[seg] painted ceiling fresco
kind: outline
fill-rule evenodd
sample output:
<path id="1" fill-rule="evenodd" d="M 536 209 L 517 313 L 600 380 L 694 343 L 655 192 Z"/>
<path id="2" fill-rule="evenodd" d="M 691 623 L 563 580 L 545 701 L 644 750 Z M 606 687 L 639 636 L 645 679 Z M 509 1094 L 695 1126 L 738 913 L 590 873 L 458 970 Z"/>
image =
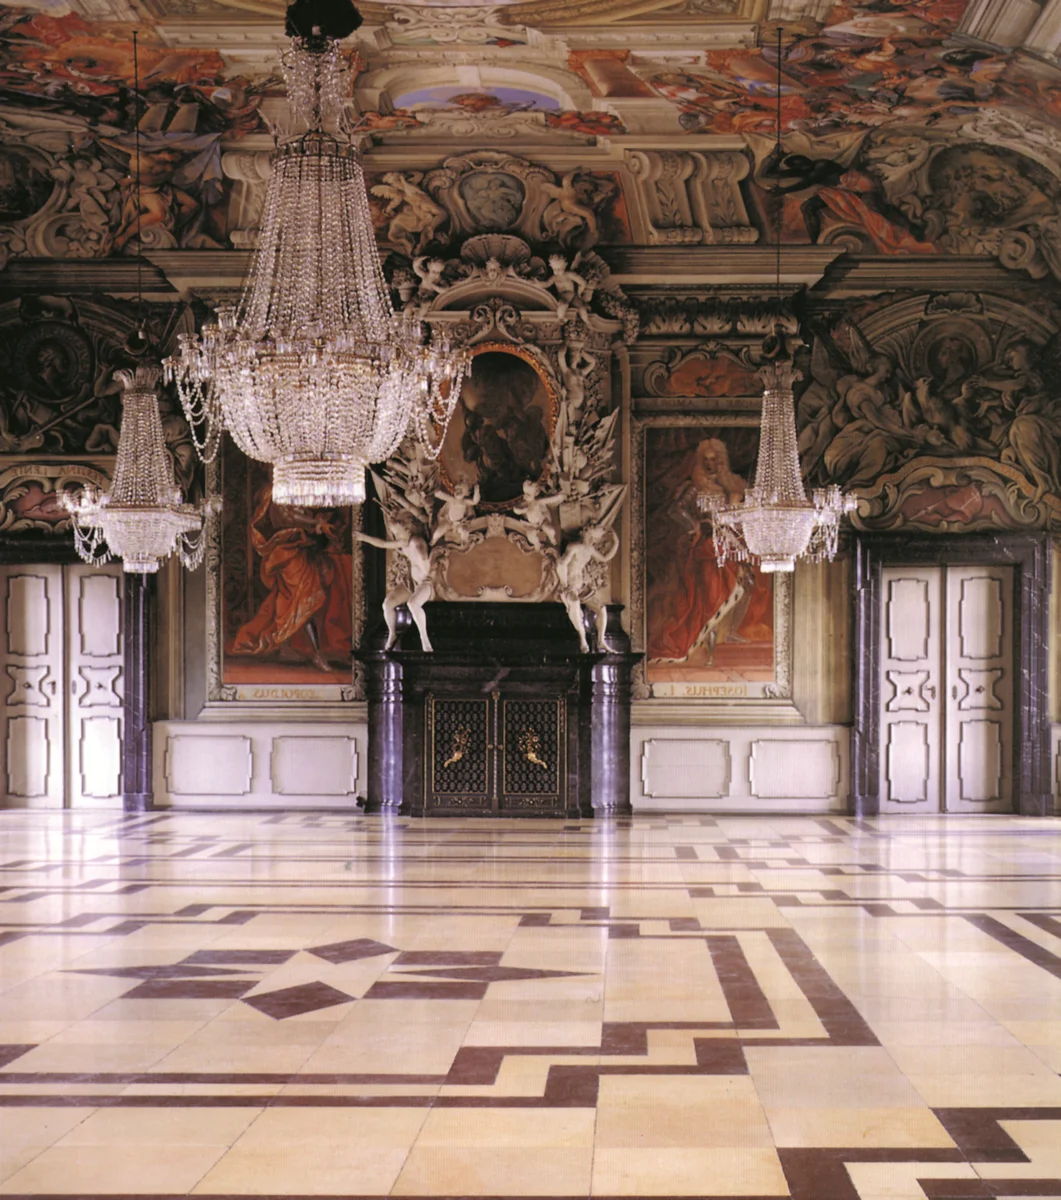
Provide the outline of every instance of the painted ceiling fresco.
<path id="1" fill-rule="evenodd" d="M 884 0 L 862 5 L 837 4 L 820 32 L 800 35 L 784 46 L 782 55 L 781 104 L 783 126 L 806 133 L 875 128 L 899 121 L 937 126 L 971 114 L 984 106 L 1015 105 L 1056 120 L 1061 116 L 1061 73 L 1041 63 L 973 46 L 954 37 L 967 0 Z M 687 63 L 676 62 L 671 69 L 637 72 L 652 88 L 681 108 L 683 128 L 707 132 L 773 135 L 776 121 L 777 50 L 770 46 L 760 49 L 719 50 L 687 55 Z"/>
<path id="2" fill-rule="evenodd" d="M 865 254 L 1010 253 L 1033 275 L 1061 271 L 1061 230 L 1056 230 L 1059 189 L 1050 164 L 1061 161 L 1061 70 L 1023 52 L 1004 53 L 955 35 L 966 0 L 870 0 L 861 4 L 834 4 L 823 27 L 807 21 L 787 29 L 781 65 L 782 152 L 775 152 L 778 57 L 769 43 L 761 47 L 568 50 L 558 40 L 556 62 L 495 37 L 491 51 L 495 79 L 509 62 L 520 71 L 518 84 L 480 83 L 444 82 L 432 50 L 423 51 L 424 83 L 408 71 L 404 88 L 362 119 L 368 131 L 439 131 L 483 145 L 522 134 L 584 140 L 622 137 L 624 103 L 670 105 L 676 112 L 675 133 L 743 136 L 752 166 L 744 186 L 750 217 L 765 240 L 779 232 L 789 243 L 834 242 Z M 98 256 L 136 252 L 131 123 L 135 113 L 141 132 L 144 247 L 201 249 L 231 246 L 232 182 L 222 170 L 222 147 L 265 128 L 259 110 L 264 98 L 280 93 L 279 80 L 263 65 L 252 77 L 212 49 L 169 44 L 147 23 L 140 40 L 141 95 L 133 97 L 132 25 L 4 6 L 0 10 L 0 255 Z M 610 11 L 705 20 L 705 32 L 730 0 L 634 0 Z M 402 10 L 471 15 L 478 22 L 477 6 L 423 4 Z M 579 84 L 581 112 L 559 99 L 562 77 Z M 593 17 L 597 0 L 571 0 L 568 16 Z M 489 11 L 525 16 L 529 5 L 515 2 Z M 386 54 L 366 50 L 366 70 L 386 64 Z M 546 16 L 552 0 L 533 0 Z"/>

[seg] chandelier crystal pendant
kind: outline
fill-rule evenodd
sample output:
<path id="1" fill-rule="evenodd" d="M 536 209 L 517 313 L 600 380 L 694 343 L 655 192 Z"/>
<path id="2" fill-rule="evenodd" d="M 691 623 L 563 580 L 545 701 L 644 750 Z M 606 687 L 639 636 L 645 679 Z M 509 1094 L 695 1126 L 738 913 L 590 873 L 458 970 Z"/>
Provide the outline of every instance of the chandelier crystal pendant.
<path id="1" fill-rule="evenodd" d="M 305 31 L 306 19 L 313 22 L 306 36 L 295 36 L 281 60 L 292 112 L 291 133 L 278 137 L 261 220 L 259 240 L 238 306 L 218 308 L 216 323 L 205 326 L 200 337 L 182 336 L 178 354 L 166 363 L 168 377 L 176 380 L 188 420 L 204 434 L 199 446 L 205 459 L 215 456 L 222 426 L 248 456 L 273 465 L 273 500 L 284 505 L 325 506 L 357 504 L 365 499 L 365 466 L 386 460 L 410 431 L 436 456 L 457 400 L 469 357 L 436 333 L 429 342 L 419 319 L 394 312 L 375 240 L 361 158 L 343 119 L 349 75 L 337 40 L 352 28 L 345 23 L 336 37 L 316 14 L 294 20 L 295 5 L 288 11 L 288 32 Z M 350 5 L 353 25 L 361 23 Z"/>
<path id="2" fill-rule="evenodd" d="M 64 493 L 62 503 L 71 514 L 77 552 L 84 561 L 97 566 L 119 557 L 127 573 L 144 574 L 157 572 L 160 563 L 175 552 L 184 566 L 195 569 L 202 560 L 205 547 L 204 522 L 216 507 L 210 500 L 198 505 L 183 503 L 179 489 L 174 485 L 172 465 L 166 447 L 156 391 L 162 368 L 143 366 L 115 373 L 125 392 L 114 476 L 109 492 L 100 493 L 88 486 L 76 494 Z"/>
<path id="3" fill-rule="evenodd" d="M 763 343 L 763 364 L 758 373 L 764 385 L 759 448 L 754 483 L 738 504 L 714 492 L 699 496 L 700 507 L 712 516 L 715 555 L 720 566 L 730 559 L 741 561 L 757 560 L 763 573 L 793 572 L 796 559 L 806 556 L 816 561 L 835 557 L 840 519 L 857 507 L 857 497 L 842 494 L 836 485 L 814 491 L 809 501 L 802 479 L 798 452 L 793 383 L 801 377 L 790 357 L 781 320 L 781 203 L 776 204 L 775 283 L 779 321 L 772 336 Z M 777 110 L 775 168 L 780 175 L 782 167 L 782 30 L 777 28 Z"/>

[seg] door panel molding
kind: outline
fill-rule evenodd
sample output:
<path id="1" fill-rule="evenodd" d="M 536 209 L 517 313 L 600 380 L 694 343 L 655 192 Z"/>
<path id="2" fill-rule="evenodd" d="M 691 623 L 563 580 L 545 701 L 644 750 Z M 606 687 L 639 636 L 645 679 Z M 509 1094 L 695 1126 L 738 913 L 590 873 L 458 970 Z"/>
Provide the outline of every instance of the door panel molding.
<path id="1" fill-rule="evenodd" d="M 863 817 L 880 813 L 882 697 L 879 684 L 882 641 L 882 573 L 885 566 L 1013 566 L 1012 612 L 1015 624 L 1014 699 L 1016 712 L 1012 774 L 1014 810 L 1022 815 L 1043 816 L 1053 813 L 1053 798 L 1050 765 L 1050 731 L 1047 706 L 1050 573 L 1050 542 L 1047 534 L 1015 533 L 948 535 L 902 535 L 863 534 L 855 536 L 856 592 L 853 666 L 855 711 L 852 733 L 852 812 Z"/>
<path id="2" fill-rule="evenodd" d="M 1001 580 L 993 576 L 962 578 L 960 597 L 958 604 L 958 633 L 963 657 L 971 659 L 994 659 L 1002 656 L 1004 639 L 1007 633 L 1002 616 L 1004 609 Z"/>
<path id="3" fill-rule="evenodd" d="M 928 583 L 924 578 L 892 578 L 888 583 L 888 600 L 887 609 L 889 613 L 888 630 L 889 657 L 899 662 L 917 662 L 927 657 L 929 651 L 931 608 Z M 916 626 L 911 617 L 911 607 L 919 604 L 922 619 Z M 902 610 L 906 618 L 896 629 L 890 617 Z M 910 593 L 905 598 L 901 593 Z"/>

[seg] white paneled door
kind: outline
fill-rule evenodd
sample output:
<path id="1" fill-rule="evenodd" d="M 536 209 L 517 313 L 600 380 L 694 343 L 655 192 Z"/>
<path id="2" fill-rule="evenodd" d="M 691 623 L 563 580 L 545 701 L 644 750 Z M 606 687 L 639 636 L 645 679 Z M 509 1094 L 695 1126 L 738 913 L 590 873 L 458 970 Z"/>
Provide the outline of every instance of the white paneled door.
<path id="1" fill-rule="evenodd" d="M 122 802 L 121 769 L 123 684 L 121 567 L 49 566 L 0 567 L 0 781 L 6 806 L 51 807 L 120 807 Z"/>
<path id="2" fill-rule="evenodd" d="M 883 570 L 881 646 L 881 808 L 890 812 L 987 812 L 1012 810 L 1012 764 L 1014 727 L 1013 686 L 1014 636 L 1011 567 L 894 567 Z"/>

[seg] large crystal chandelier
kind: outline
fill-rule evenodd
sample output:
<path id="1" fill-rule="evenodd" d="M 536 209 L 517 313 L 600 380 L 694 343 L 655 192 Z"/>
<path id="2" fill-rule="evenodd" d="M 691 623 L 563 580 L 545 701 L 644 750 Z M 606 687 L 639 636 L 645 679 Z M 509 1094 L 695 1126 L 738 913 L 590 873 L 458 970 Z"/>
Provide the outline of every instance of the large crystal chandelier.
<path id="1" fill-rule="evenodd" d="M 744 561 L 757 558 L 762 572 L 793 571 L 796 559 L 803 556 L 816 560 L 835 557 L 840 517 L 856 508 L 856 497 L 843 495 L 837 486 L 814 490 L 808 501 L 800 471 L 792 383 L 801 376 L 787 355 L 770 359 L 759 371 L 764 387 L 759 449 L 754 485 L 745 492 L 742 502 L 731 504 L 726 497 L 710 493 L 701 497 L 701 506 L 711 514 L 714 530 L 714 547 L 720 566 L 731 558 Z M 777 342 L 784 348 L 784 338 L 778 331 Z"/>
<path id="2" fill-rule="evenodd" d="M 715 553 L 720 566 L 730 558 L 742 561 L 757 559 L 762 572 L 792 572 L 797 558 L 806 556 L 814 560 L 835 557 L 840 518 L 858 505 L 855 497 L 843 495 L 837 486 L 815 490 L 808 501 L 801 474 L 798 452 L 793 385 L 801 376 L 792 363 L 780 319 L 773 336 L 764 343 L 763 363 L 759 375 L 764 385 L 759 450 L 753 486 L 746 491 L 741 502 L 734 505 L 727 497 L 711 492 L 700 496 L 700 506 L 712 516 Z M 782 91 L 782 30 L 777 28 L 777 110 L 775 168 L 780 174 L 782 159 L 781 95 Z M 776 287 L 779 319 L 781 304 L 781 212 L 775 214 Z"/>
<path id="3" fill-rule="evenodd" d="M 361 23 L 352 5 L 301 0 L 287 11 L 291 48 L 281 58 L 293 119 L 287 133 L 278 136 L 262 217 L 259 241 L 238 307 L 222 307 L 200 337 L 182 336 L 179 354 L 166 363 L 193 427 L 205 431 L 201 445 L 205 458 L 214 454 L 222 425 L 249 457 L 273 464 L 273 501 L 283 504 L 322 506 L 361 503 L 365 497 L 365 467 L 389 458 L 410 429 L 436 454 L 460 389 L 468 357 L 437 336 L 428 344 L 419 319 L 395 314 L 377 250 L 360 155 L 345 123 L 348 74 L 337 42 Z"/>
<path id="4" fill-rule="evenodd" d="M 113 482 L 109 492 L 100 493 L 88 486 L 75 495 L 66 492 L 61 500 L 72 516 L 76 550 L 83 560 L 97 566 L 119 556 L 127 573 L 156 573 L 161 562 L 175 552 L 183 564 L 192 569 L 201 563 L 205 546 L 204 521 L 215 507 L 209 502 L 199 505 L 185 504 L 174 482 L 172 465 L 165 443 L 156 389 L 162 370 L 156 366 L 141 366 L 114 374 L 125 390 Z"/>

